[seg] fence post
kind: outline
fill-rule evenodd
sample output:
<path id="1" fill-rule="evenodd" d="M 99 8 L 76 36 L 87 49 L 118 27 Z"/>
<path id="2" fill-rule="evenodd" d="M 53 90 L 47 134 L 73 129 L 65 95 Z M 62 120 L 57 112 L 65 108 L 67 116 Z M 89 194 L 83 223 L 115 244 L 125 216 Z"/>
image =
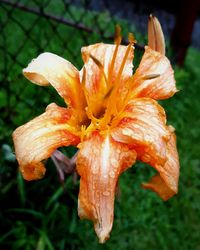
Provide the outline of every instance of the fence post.
<path id="1" fill-rule="evenodd" d="M 171 46 L 174 52 L 175 57 L 175 61 L 178 65 L 183 66 L 187 50 L 191 42 L 192 33 L 195 20 L 197 16 L 200 5 L 200 0 L 193 0 L 187 1 L 189 0 L 184 0 L 181 6 L 180 7 L 179 13 L 177 14 L 175 26 L 172 33 L 171 38 Z"/>

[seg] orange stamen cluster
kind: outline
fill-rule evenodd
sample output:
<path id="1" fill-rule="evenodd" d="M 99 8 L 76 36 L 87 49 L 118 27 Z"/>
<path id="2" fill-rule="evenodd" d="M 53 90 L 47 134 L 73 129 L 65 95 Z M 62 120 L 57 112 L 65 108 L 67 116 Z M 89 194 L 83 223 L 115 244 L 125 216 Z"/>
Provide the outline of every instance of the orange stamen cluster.
<path id="1" fill-rule="evenodd" d="M 97 66 L 102 73 L 104 79 L 106 84 L 107 91 L 102 100 L 106 107 L 104 114 L 99 117 L 95 117 L 92 111 L 90 100 L 86 86 L 86 81 L 85 77 L 86 73 L 86 69 L 84 67 L 83 72 L 82 81 L 82 85 L 86 98 L 87 105 L 86 109 L 86 113 L 88 118 L 91 122 L 89 126 L 82 126 L 81 133 L 82 133 L 82 137 L 90 131 L 91 127 L 102 131 L 107 129 L 111 126 L 112 120 L 120 111 L 117 106 L 117 102 L 112 100 L 116 100 L 120 86 L 124 68 L 130 52 L 133 46 L 136 41 L 132 33 L 129 34 L 129 44 L 127 47 L 126 52 L 124 56 L 115 80 L 113 82 L 113 74 L 116 60 L 119 47 L 122 39 L 121 34 L 121 28 L 117 24 L 115 32 L 115 38 L 114 40 L 115 46 L 111 62 L 108 69 L 108 75 L 107 77 L 103 66 L 101 63 L 94 55 L 90 54 L 89 56 Z"/>

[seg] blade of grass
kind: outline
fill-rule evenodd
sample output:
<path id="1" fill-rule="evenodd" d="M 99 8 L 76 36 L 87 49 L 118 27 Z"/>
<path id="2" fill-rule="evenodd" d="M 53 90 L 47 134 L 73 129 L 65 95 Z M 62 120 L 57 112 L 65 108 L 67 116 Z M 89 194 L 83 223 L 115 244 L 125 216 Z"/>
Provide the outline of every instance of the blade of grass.
<path id="1" fill-rule="evenodd" d="M 24 185 L 24 181 L 20 172 L 18 172 L 17 176 L 17 180 L 18 188 L 20 199 L 22 205 L 24 206 L 26 198 L 25 188 Z"/>
<path id="2" fill-rule="evenodd" d="M 9 209 L 6 211 L 11 212 L 22 213 L 26 213 L 34 216 L 35 217 L 40 218 L 38 219 L 42 219 L 44 216 L 45 215 L 41 213 L 34 210 L 29 209 L 13 208 L 14 209 Z"/>

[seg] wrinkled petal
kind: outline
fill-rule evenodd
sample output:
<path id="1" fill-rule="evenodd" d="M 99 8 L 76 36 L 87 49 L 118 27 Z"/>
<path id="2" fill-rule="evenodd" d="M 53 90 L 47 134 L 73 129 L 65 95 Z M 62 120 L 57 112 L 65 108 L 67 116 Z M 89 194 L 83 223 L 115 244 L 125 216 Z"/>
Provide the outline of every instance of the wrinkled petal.
<path id="1" fill-rule="evenodd" d="M 78 153 L 77 166 L 78 173 L 81 177 L 80 184 L 78 211 L 80 218 L 86 218 L 92 220 L 94 223 L 94 227 L 101 243 L 102 243 L 109 238 L 109 234 L 112 228 L 113 220 L 114 201 L 116 184 L 120 173 L 132 165 L 135 161 L 136 155 L 135 151 L 131 150 L 124 144 L 115 142 L 109 135 L 102 136 L 97 132 L 93 132 L 90 138 L 80 144 L 80 152 Z"/>
<path id="2" fill-rule="evenodd" d="M 157 165 L 156 168 L 160 174 L 153 176 L 149 182 L 142 185 L 145 189 L 149 189 L 157 193 L 163 200 L 167 200 L 179 191 L 178 190 L 179 168 L 179 160 L 177 151 L 176 146 L 176 138 L 174 133 L 172 133 L 172 134 L 169 141 L 167 145 L 167 160 L 165 164 L 163 165 Z"/>
<path id="3" fill-rule="evenodd" d="M 60 107 L 53 103 L 47 107 L 46 112 L 32 120 L 26 124 L 17 128 L 14 132 L 13 135 L 16 157 L 18 161 L 23 177 L 27 180 L 39 179 L 43 177 L 45 173 L 45 167 L 41 161 L 50 157 L 51 155 L 58 147 L 70 145 L 77 145 L 79 142 L 79 136 L 76 135 L 76 130 L 73 126 L 72 115 L 72 110 Z"/>
<path id="4" fill-rule="evenodd" d="M 137 159 L 147 163 L 154 167 L 159 173 L 151 179 L 149 183 L 143 184 L 146 189 L 151 189 L 156 192 L 165 200 L 167 200 L 177 192 L 179 172 L 179 162 L 177 153 L 175 136 L 173 132 L 174 129 L 170 126 L 166 126 L 166 122 L 165 113 L 161 106 L 154 100 L 147 98 L 139 98 L 130 101 L 124 111 L 123 117 L 113 129 L 111 134 L 115 140 L 124 143 L 126 143 L 137 152 Z"/>
<path id="5" fill-rule="evenodd" d="M 112 133 L 113 138 L 117 141 L 128 144 L 136 150 L 138 155 L 138 159 L 153 165 L 157 163 L 163 164 L 166 160 L 166 143 L 169 139 L 170 133 L 166 125 L 166 118 L 164 109 L 159 105 L 156 101 L 149 98 L 139 98 L 130 100 L 124 111 L 115 122 L 112 126 L 113 126 Z"/>
<path id="6" fill-rule="evenodd" d="M 121 86 L 125 82 L 131 77 L 133 65 L 132 66 L 133 54 L 133 48 L 131 48 L 127 56 L 122 72 L 119 77 L 118 75 L 122 62 L 127 50 L 127 46 L 119 45 L 115 59 L 112 64 L 113 55 L 117 45 L 112 45 L 100 43 L 92 45 L 87 47 L 83 47 L 81 51 L 84 62 L 84 67 L 86 74 L 85 79 L 86 89 L 88 93 L 89 98 L 93 113 L 97 114 L 102 111 L 100 110 L 103 106 L 104 101 L 111 91 L 114 85 L 116 85 L 116 81 L 120 80 Z M 95 58 L 99 65 L 91 58 L 91 54 Z M 81 75 L 84 74 L 82 70 Z"/>
<path id="7" fill-rule="evenodd" d="M 132 97 L 148 97 L 152 98 L 156 100 L 165 99 L 170 97 L 174 95 L 177 91 L 175 84 L 174 72 L 168 59 L 163 55 L 157 52 L 146 46 L 145 48 L 145 52 L 140 63 L 140 64 L 133 77 L 132 86 Z"/>
<path id="8" fill-rule="evenodd" d="M 54 54 L 50 53 L 42 53 L 28 65 L 28 67 L 23 70 L 23 72 L 27 79 L 36 84 L 44 86 L 51 84 L 57 91 L 61 97 L 63 97 L 66 103 L 70 106 L 76 109 L 81 110 L 85 107 L 85 100 L 83 91 L 81 87 L 79 76 L 79 71 L 68 61 Z"/>

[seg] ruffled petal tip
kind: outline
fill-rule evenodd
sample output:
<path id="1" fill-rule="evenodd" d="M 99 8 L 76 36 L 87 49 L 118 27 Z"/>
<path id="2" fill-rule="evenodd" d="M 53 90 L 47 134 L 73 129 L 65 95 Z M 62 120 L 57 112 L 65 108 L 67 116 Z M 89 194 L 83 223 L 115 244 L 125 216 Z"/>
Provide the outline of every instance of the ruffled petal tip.
<path id="1" fill-rule="evenodd" d="M 23 73 L 26 78 L 37 85 L 46 86 L 50 84 L 56 89 L 59 94 L 65 101 L 68 105 L 74 108 L 79 111 L 83 110 L 85 106 L 85 98 L 81 86 L 79 76 L 79 71 L 68 61 L 52 53 L 46 52 L 41 54 L 35 59 L 30 62 L 27 68 L 23 69 Z"/>
<path id="2" fill-rule="evenodd" d="M 92 215 L 91 217 L 88 217 L 88 214 L 84 208 L 79 200 L 78 203 L 78 214 L 81 220 L 82 219 L 91 219 L 93 220 L 94 223 L 94 229 L 96 233 L 99 240 L 99 243 L 103 244 L 104 243 L 110 238 L 110 233 L 112 229 L 113 221 L 113 210 L 109 215 L 108 211 L 107 214 L 103 215 L 101 219 L 96 219 L 94 218 L 92 219 Z"/>
<path id="3" fill-rule="evenodd" d="M 169 187 L 164 181 L 161 177 L 160 175 L 156 175 L 152 177 L 148 183 L 142 183 L 142 187 L 145 189 L 147 189 L 152 190 L 152 191 L 157 193 L 164 201 L 166 201 L 176 194 L 179 191 L 177 190 L 173 190 L 169 188 Z"/>

